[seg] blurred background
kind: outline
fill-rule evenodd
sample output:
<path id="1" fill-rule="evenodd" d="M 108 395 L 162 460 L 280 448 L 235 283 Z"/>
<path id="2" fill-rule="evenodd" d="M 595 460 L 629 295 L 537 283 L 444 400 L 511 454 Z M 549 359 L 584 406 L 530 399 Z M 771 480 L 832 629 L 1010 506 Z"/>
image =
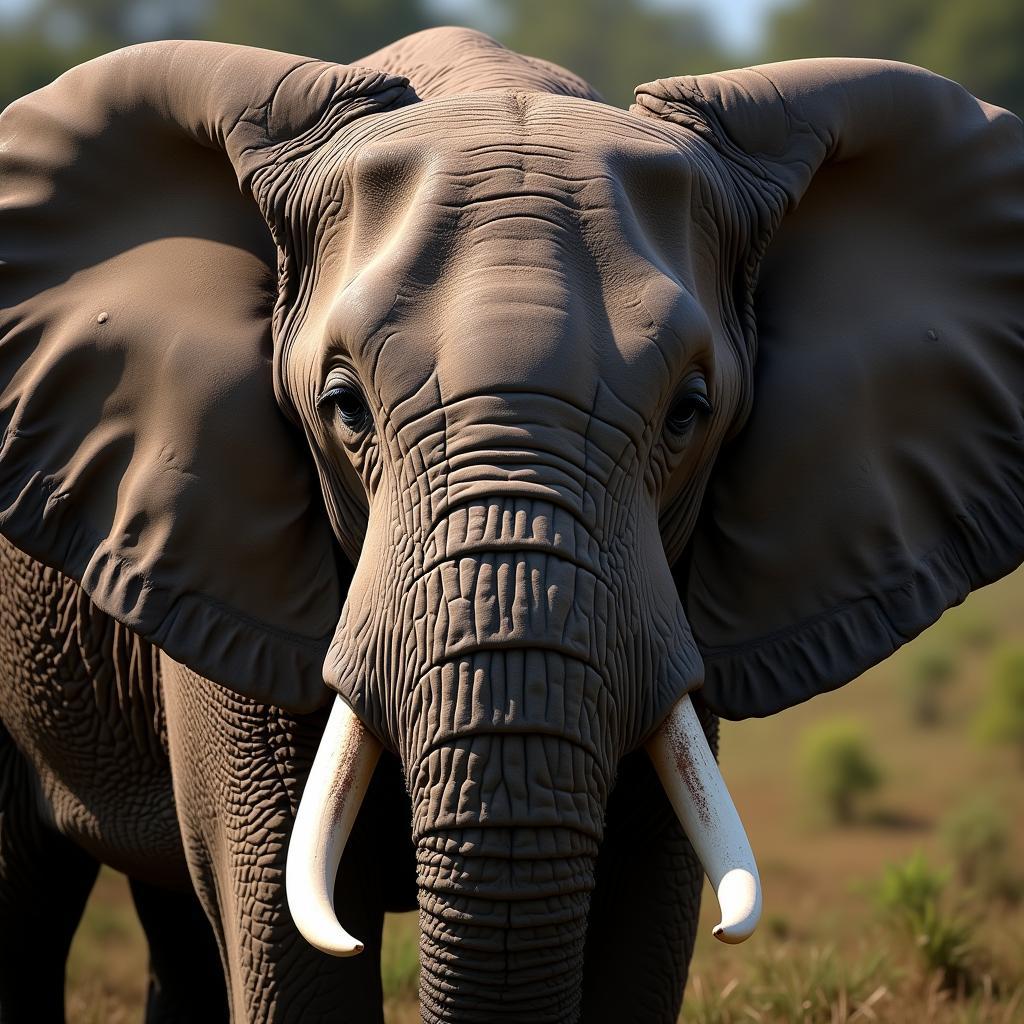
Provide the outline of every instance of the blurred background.
<path id="1" fill-rule="evenodd" d="M 723 725 L 722 765 L 759 855 L 764 877 L 767 917 L 758 935 L 742 948 L 722 947 L 710 938 L 714 900 L 709 892 L 682 1019 L 699 1024 L 769 1022 L 839 1024 L 856 1021 L 1016 1024 L 1024 1021 L 1024 608 L 1023 572 L 975 595 L 907 648 L 850 686 L 767 721 Z M 804 56 L 857 55 L 909 60 L 954 78 L 984 99 L 1024 113 L 1024 2 L 1017 0 L 288 0 L 0 0 L 0 105 L 53 79 L 67 67 L 129 42 L 166 37 L 218 38 L 346 62 L 431 24 L 458 23 L 482 28 L 517 49 L 562 63 L 588 78 L 613 104 L 628 104 L 635 85 L 655 78 Z M 69 1020 L 76 1024 L 134 1024 L 142 1020 L 146 951 L 122 877 L 103 873 L 75 942 L 69 970 Z M 389 918 L 383 973 L 390 1024 L 416 1022 L 416 915 Z"/>
<path id="2" fill-rule="evenodd" d="M 807 56 L 870 56 L 903 60 L 922 65 L 961 82 L 979 97 L 1020 112 L 1024 107 L 1024 4 L 1019 0 L 621 0 L 43 0 L 41 0 L 0 0 L 0 105 L 51 80 L 68 67 L 126 43 L 159 38 L 207 38 L 253 45 L 346 62 L 408 33 L 436 24 L 459 23 L 485 29 L 513 48 L 565 64 L 592 82 L 612 104 L 628 104 L 634 85 L 660 77 Z"/>

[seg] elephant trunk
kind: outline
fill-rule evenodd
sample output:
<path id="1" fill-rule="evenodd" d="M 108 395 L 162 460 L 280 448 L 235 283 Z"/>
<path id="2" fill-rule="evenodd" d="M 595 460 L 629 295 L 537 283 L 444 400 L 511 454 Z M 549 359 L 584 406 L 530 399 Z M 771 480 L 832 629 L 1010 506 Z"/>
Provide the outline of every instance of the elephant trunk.
<path id="1" fill-rule="evenodd" d="M 381 741 L 400 755 L 412 804 L 421 920 L 421 1001 L 426 1021 L 530 1020 L 568 1023 L 579 1019 L 587 917 L 608 799 L 619 758 L 646 740 L 663 782 L 726 904 L 720 937 L 739 942 L 757 916 L 756 871 L 711 755 L 684 694 L 699 680 L 699 661 L 661 549 L 652 541 L 645 550 L 642 531 L 624 530 L 599 542 L 581 521 L 549 503 L 505 499 L 460 505 L 430 529 L 411 566 L 400 568 L 392 561 L 403 551 L 380 522 L 369 534 L 325 670 L 327 679 L 344 695 L 325 740 L 323 779 L 319 754 L 300 811 L 299 846 L 293 838 L 296 923 L 319 947 L 335 953 L 355 952 L 355 941 L 333 929 L 329 914 L 331 882 L 368 768 Z M 318 827 L 325 853 L 317 855 L 311 837 Z M 315 899 L 303 900 L 302 887 L 316 889 Z M 341 721 L 344 741 L 330 730 Z M 317 806 L 304 818 L 307 799 Z"/>
<path id="2" fill-rule="evenodd" d="M 437 837 L 420 847 L 420 1002 L 422 1019 L 430 1024 L 507 1020 L 563 1024 L 578 1020 L 582 993 L 583 958 L 596 852 L 556 857 L 550 853 L 539 859 L 504 859 L 500 853 L 479 853 L 463 834 Z M 526 836 L 526 845 L 571 848 L 577 837 L 548 831 L 539 845 Z M 516 830 L 515 838 L 488 837 L 514 848 L 524 843 L 523 830 Z M 517 875 L 534 893 L 524 899 L 516 884 L 506 884 Z M 458 893 L 448 891 L 438 873 L 457 879 Z M 440 850 L 466 851 L 455 855 Z"/>
<path id="3" fill-rule="evenodd" d="M 460 738 L 433 749 L 423 760 L 412 779 L 420 913 L 420 1000 L 423 1019 L 433 1024 L 458 1021 L 525 1020 L 563 1024 L 578 1019 L 588 909 L 594 882 L 602 819 L 588 792 L 604 785 L 591 779 L 597 769 L 589 755 L 565 737 L 497 733 Z"/>

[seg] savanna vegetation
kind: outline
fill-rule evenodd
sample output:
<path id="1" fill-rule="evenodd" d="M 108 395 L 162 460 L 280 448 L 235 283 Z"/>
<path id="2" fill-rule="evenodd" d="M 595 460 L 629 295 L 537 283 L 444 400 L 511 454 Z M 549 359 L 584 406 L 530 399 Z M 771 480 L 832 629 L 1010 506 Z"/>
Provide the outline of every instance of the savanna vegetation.
<path id="1" fill-rule="evenodd" d="M 714 900 L 707 899 L 683 1017 L 694 1024 L 863 1021 L 1009 1024 L 1024 1020 L 1024 701 L 1024 573 L 1019 573 L 950 612 L 928 633 L 854 684 L 769 720 L 724 725 L 722 735 L 723 768 L 761 860 L 767 908 L 760 934 L 740 948 L 722 947 L 710 938 Z M 701 13 L 663 0 L 478 0 L 447 11 L 438 0 L 23 0 L 0 6 L 0 105 L 44 84 L 74 63 L 129 42 L 166 37 L 209 37 L 348 61 L 410 31 L 455 20 L 480 26 L 515 47 L 564 63 L 586 76 L 614 103 L 627 103 L 634 85 L 657 77 L 802 56 L 861 55 L 910 60 L 959 80 L 984 99 L 1024 112 L 1024 7 L 1019 0 L 806 0 L 781 1 L 755 51 L 730 52 Z M 107 871 L 101 877 L 74 945 L 69 970 L 69 1019 L 76 1024 L 133 1024 L 141 1020 L 146 952 L 123 879 Z M 416 917 L 389 919 L 383 974 L 390 1022 L 416 1021 Z"/>

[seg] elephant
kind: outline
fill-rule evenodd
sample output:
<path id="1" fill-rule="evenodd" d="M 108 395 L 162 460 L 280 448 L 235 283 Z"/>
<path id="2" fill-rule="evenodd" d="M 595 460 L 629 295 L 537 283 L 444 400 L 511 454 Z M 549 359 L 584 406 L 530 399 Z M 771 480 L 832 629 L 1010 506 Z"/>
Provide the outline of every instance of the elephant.
<path id="1" fill-rule="evenodd" d="M 385 911 L 419 910 L 421 1018 L 426 1022 L 671 1022 L 679 1015 L 705 872 L 723 904 L 719 938 L 739 942 L 755 926 L 761 899 L 756 865 L 716 764 L 718 721 L 768 715 L 845 684 L 1024 559 L 1024 145 L 1021 122 L 938 75 L 901 63 L 862 59 L 802 60 L 642 84 L 629 111 L 610 106 L 576 75 L 463 28 L 419 32 L 349 66 L 216 42 L 168 41 L 132 46 L 77 67 L 0 115 L 0 922 L 0 1019 L 61 1021 L 64 958 L 99 863 L 127 873 L 150 948 L 149 1021 L 382 1021 L 379 957 Z"/>

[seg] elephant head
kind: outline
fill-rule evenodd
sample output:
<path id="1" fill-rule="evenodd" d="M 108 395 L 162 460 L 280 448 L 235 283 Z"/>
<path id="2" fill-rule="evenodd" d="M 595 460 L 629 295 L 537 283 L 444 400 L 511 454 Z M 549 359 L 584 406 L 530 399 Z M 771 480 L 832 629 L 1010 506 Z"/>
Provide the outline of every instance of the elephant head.
<path id="1" fill-rule="evenodd" d="M 10 107 L 0 120 L 0 530 L 28 552 L 78 579 L 98 606 L 200 673 L 253 699 L 307 712 L 338 695 L 294 828 L 288 898 L 300 929 L 335 954 L 359 951 L 334 918 L 332 877 L 379 749 L 398 754 L 412 801 L 422 925 L 422 995 L 426 1019 L 575 1019 L 588 908 L 609 794 L 622 757 L 645 745 L 723 901 L 723 939 L 746 936 L 760 909 L 755 867 L 689 700 L 692 689 L 725 718 L 768 714 L 848 681 L 1024 558 L 1024 259 L 1024 155 L 1020 122 L 922 69 L 871 60 L 806 61 L 642 85 L 629 113 L 606 106 L 574 76 L 465 32 L 422 34 L 353 68 L 215 43 L 161 43 L 131 48 L 87 64 Z"/>

